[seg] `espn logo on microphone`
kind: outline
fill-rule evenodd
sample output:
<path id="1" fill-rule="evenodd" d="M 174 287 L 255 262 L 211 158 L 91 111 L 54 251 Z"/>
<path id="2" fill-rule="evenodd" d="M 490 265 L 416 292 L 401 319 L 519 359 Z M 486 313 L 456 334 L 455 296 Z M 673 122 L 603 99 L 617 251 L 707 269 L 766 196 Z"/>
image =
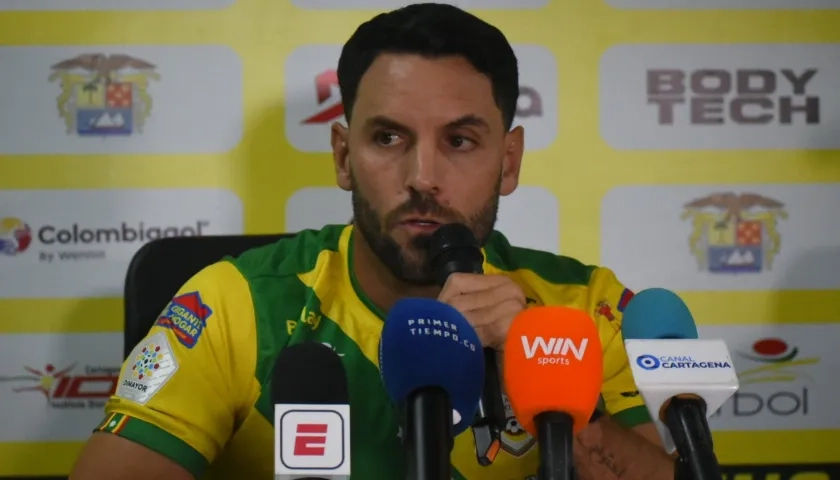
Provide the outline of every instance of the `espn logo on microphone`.
<path id="1" fill-rule="evenodd" d="M 296 433 L 293 454 L 294 457 L 308 456 L 321 457 L 325 456 L 328 428 L 328 424 L 324 423 L 298 423 L 296 427 Z"/>
<path id="2" fill-rule="evenodd" d="M 277 475 L 288 475 L 293 479 L 297 475 L 325 475 L 329 478 L 339 478 L 334 476 L 349 475 L 350 468 L 349 447 L 349 407 L 345 405 L 275 405 L 275 452 L 276 456 L 275 471 Z"/>

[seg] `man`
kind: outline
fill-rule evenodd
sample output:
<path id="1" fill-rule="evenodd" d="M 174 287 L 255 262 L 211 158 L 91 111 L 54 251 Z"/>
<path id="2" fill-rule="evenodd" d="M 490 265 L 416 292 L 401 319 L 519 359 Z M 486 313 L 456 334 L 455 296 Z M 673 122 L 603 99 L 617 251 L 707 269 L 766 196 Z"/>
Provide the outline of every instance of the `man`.
<path id="1" fill-rule="evenodd" d="M 600 331 L 605 357 L 603 396 L 607 413 L 578 435 L 575 447 L 576 468 L 581 479 L 673 479 L 672 461 L 662 448 L 632 379 L 620 333 L 620 301 L 630 295 L 609 270 L 585 266 L 573 259 L 510 246 L 501 234 L 493 231 L 500 195 L 510 195 L 517 187 L 525 135 L 521 127 L 511 129 L 518 95 L 517 59 L 500 30 L 452 6 L 422 3 L 383 14 L 360 26 L 344 47 L 337 70 L 348 125 L 334 124 L 331 137 L 337 184 L 352 194 L 354 224 L 301 232 L 297 236 L 209 266 L 187 282 L 125 364 L 116 395 L 108 403 L 105 418 L 84 449 L 71 480 L 186 480 L 191 478 L 272 479 L 272 412 L 267 385 L 276 354 L 285 346 L 308 341 L 326 342 L 342 355 L 350 383 L 354 480 L 395 480 L 405 476 L 397 421 L 378 374 L 377 347 L 385 311 L 399 299 L 411 295 L 438 299 L 459 309 L 476 329 L 484 345 L 501 348 L 513 317 L 531 304 L 564 304 L 590 312 Z M 512 417 L 504 448 L 490 467 L 478 466 L 470 430 L 458 437 L 451 457 L 456 479 L 522 480 L 537 473 L 538 459 L 533 439 L 515 429 Z M 455 274 L 442 289 L 434 285 L 427 262 L 427 240 L 439 225 L 459 221 L 469 226 L 484 246 L 486 275 Z M 611 318 L 594 312 L 611 305 Z"/>

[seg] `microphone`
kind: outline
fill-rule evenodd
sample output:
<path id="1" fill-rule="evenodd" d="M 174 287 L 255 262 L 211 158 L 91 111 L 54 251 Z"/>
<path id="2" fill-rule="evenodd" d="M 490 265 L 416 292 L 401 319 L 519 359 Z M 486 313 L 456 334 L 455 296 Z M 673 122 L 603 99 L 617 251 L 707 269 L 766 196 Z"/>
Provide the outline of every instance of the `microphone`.
<path id="1" fill-rule="evenodd" d="M 501 447 L 500 432 L 505 429 L 506 419 L 496 353 L 493 348 L 484 348 L 485 383 L 472 428 L 476 449 L 476 457 L 479 464 L 485 466 L 491 465 Z M 451 273 L 466 273 L 483 274 L 483 264 L 484 258 L 477 241 L 471 230 L 463 224 L 454 223 L 440 226 L 432 235 L 429 246 L 430 250 L 430 263 L 435 282 L 442 287 Z"/>
<path id="2" fill-rule="evenodd" d="M 514 319 L 505 344 L 504 379 L 508 397 L 515 414 L 523 429 L 536 438 L 540 456 L 540 465 L 537 477 L 541 480 L 571 480 L 575 478 L 573 466 L 573 436 L 587 426 L 599 400 L 603 373 L 602 350 L 597 328 L 591 318 L 581 310 L 556 306 L 532 307 L 522 312 Z"/>
<path id="3" fill-rule="evenodd" d="M 475 414 L 484 379 L 484 363 L 477 334 L 462 315 L 451 306 L 430 299 L 408 298 L 397 302 L 389 312 L 383 327 L 379 345 L 380 372 L 385 389 L 394 404 L 401 408 L 403 415 L 403 442 L 407 457 L 408 480 L 439 480 L 451 478 L 450 454 L 454 444 L 454 437 L 468 428 Z"/>
<path id="4" fill-rule="evenodd" d="M 622 333 L 631 368 L 637 387 L 645 402 L 652 418 L 656 419 L 667 450 L 670 454 L 675 450 L 680 454 L 675 477 L 696 480 L 722 479 L 722 472 L 714 451 L 708 420 L 739 388 L 739 382 L 724 340 L 699 340 L 695 322 L 685 303 L 674 292 L 659 288 L 651 288 L 637 293 L 624 310 Z"/>
<path id="5" fill-rule="evenodd" d="M 285 347 L 277 357 L 271 380 L 271 397 L 274 403 L 275 451 L 275 479 L 280 480 L 349 480 L 351 471 L 350 446 L 350 413 L 348 383 L 341 359 L 332 349 L 320 343 L 308 342 Z"/>

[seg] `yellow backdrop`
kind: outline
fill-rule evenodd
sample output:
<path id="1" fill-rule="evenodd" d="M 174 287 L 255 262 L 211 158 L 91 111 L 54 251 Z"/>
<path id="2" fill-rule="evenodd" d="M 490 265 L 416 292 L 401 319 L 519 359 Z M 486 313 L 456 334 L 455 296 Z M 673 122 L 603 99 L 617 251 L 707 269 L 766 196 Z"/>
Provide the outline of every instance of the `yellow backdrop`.
<path id="1" fill-rule="evenodd" d="M 202 154 L 0 155 L 0 189 L 67 189 L 221 187 L 234 191 L 244 203 L 247 233 L 275 232 L 284 228 L 285 203 L 292 193 L 305 186 L 333 186 L 333 171 L 328 154 L 305 154 L 292 148 L 284 135 L 284 60 L 295 48 L 308 44 L 340 44 L 375 11 L 303 10 L 284 0 L 241 0 L 220 11 L 0 12 L 0 45 L 161 45 L 224 44 L 239 54 L 243 70 L 244 134 L 241 142 L 228 153 Z M 606 144 L 599 131 L 599 60 L 607 49 L 619 43 L 803 43 L 840 42 L 840 11 L 649 11 L 616 9 L 598 0 L 556 0 L 537 10 L 484 10 L 477 13 L 506 32 L 512 43 L 544 45 L 555 55 L 559 73 L 559 134 L 550 148 L 527 153 L 522 182 L 550 189 L 563 207 L 560 242 L 564 253 L 596 263 L 599 258 L 600 201 L 611 187 L 628 184 L 799 183 L 840 181 L 840 154 L 829 151 L 617 151 Z M 685 299 L 702 324 L 734 318 L 772 322 L 811 322 L 840 321 L 840 291 L 683 292 Z M 119 331 L 122 327 L 122 299 L 0 300 L 0 333 L 83 332 Z M 807 432 L 731 432 L 716 434 L 716 448 L 723 463 L 791 463 L 840 461 L 839 431 Z M 79 443 L 0 444 L 0 475 L 67 473 L 80 447 Z"/>

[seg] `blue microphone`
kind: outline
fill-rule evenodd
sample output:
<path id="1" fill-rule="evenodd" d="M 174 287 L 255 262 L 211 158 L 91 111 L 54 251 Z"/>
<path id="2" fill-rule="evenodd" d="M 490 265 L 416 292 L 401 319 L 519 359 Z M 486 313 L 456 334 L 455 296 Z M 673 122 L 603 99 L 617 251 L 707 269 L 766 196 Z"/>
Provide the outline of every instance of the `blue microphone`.
<path id="1" fill-rule="evenodd" d="M 408 480 L 438 480 L 451 478 L 450 454 L 454 444 L 454 437 L 469 428 L 476 413 L 484 382 L 485 371 L 484 356 L 477 333 L 457 310 L 450 306 L 431 299 L 410 298 L 399 301 L 389 312 L 383 328 L 379 345 L 379 365 L 384 386 L 393 403 L 401 408 L 404 417 L 403 439 L 407 457 Z"/>
<path id="2" fill-rule="evenodd" d="M 650 288 L 640 292 L 631 299 L 624 311 L 621 330 L 624 340 L 665 339 L 698 339 L 698 332 L 694 319 L 685 303 L 674 293 L 669 290 L 661 288 Z"/>
<path id="3" fill-rule="evenodd" d="M 725 343 L 721 340 L 699 340 L 696 324 L 686 304 L 673 292 L 660 288 L 651 288 L 640 292 L 632 298 L 624 311 L 621 330 L 636 384 L 653 418 L 662 422 L 668 430 L 659 430 L 668 451 L 676 449 L 679 455 L 675 465 L 675 480 L 721 480 L 722 474 L 714 449 L 707 418 L 737 391 L 738 381 Z"/>

